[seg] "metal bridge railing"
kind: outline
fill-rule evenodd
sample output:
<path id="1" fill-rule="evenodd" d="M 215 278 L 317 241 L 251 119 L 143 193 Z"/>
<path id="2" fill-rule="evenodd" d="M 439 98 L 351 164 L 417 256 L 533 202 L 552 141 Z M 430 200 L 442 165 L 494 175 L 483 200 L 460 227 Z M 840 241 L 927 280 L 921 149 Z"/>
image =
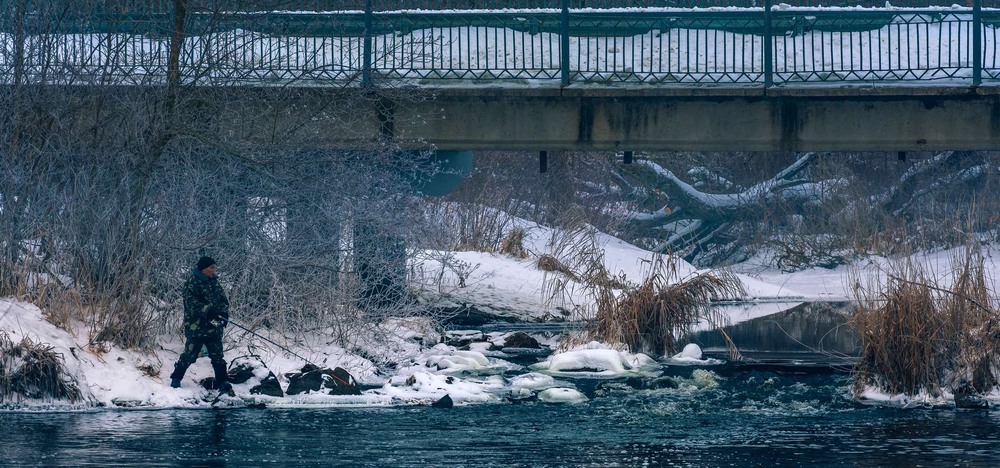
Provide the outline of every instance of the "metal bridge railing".
<path id="1" fill-rule="evenodd" d="M 164 82 L 171 66 L 170 47 L 177 24 L 176 4 L 184 3 L 183 40 L 177 66 L 184 82 L 209 85 L 342 85 L 398 80 L 420 83 L 439 83 L 459 80 L 560 85 L 638 83 L 667 85 L 712 83 L 745 86 L 768 86 L 804 83 L 908 83 L 943 82 L 973 85 L 1000 79 L 997 45 L 1000 41 L 1000 0 L 978 0 L 954 6 L 952 0 L 895 0 L 888 9 L 884 0 L 823 0 L 823 5 L 869 6 L 873 8 L 819 9 L 816 0 L 785 0 L 775 7 L 770 0 L 400 0 L 0 0 L 0 82 L 88 83 L 158 84 Z"/>

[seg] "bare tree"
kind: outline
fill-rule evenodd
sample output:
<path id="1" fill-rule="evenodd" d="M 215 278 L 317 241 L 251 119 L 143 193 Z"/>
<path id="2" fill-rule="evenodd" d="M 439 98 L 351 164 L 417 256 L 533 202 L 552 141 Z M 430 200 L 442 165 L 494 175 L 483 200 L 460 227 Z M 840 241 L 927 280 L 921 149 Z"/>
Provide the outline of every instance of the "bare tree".
<path id="1" fill-rule="evenodd" d="M 360 63 L 340 63 L 335 70 L 325 58 L 334 47 L 357 47 L 360 41 L 267 36 L 225 27 L 238 2 L 156 1 L 146 23 L 118 23 L 96 33 L 77 23 L 95 8 L 107 13 L 124 13 L 130 2 L 21 2 L 13 10 L 0 13 L 0 29 L 16 33 L 0 53 L 0 71 L 11 78 L 0 92 L 0 105 L 9 110 L 0 119 L 0 295 L 16 295 L 43 303 L 59 323 L 78 318 L 91 325 L 91 339 L 135 347 L 151 347 L 157 334 L 179 321 L 179 285 L 199 254 L 215 255 L 234 306 L 233 319 L 291 331 L 330 326 L 343 333 L 405 302 L 398 283 L 405 266 L 405 250 L 396 249 L 391 261 L 381 261 L 383 251 L 419 234 L 423 224 L 411 174 L 428 172 L 423 154 L 400 150 L 388 137 L 348 150 L 331 147 L 317 129 L 336 119 L 353 119 L 379 104 L 406 105 L 411 96 L 385 81 L 377 89 L 361 85 Z M 321 80 L 330 87 L 321 90 L 295 87 L 305 80 Z M 260 76 L 259 70 L 284 73 L 278 77 Z M 373 131 L 358 127 L 361 142 Z M 371 287 L 389 281 L 389 288 Z"/>

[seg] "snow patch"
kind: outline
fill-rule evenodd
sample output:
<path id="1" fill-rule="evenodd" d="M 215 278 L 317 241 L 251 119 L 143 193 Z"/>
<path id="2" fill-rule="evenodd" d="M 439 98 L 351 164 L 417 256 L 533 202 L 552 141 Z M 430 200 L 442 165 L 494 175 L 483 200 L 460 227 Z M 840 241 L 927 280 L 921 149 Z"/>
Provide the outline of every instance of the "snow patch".
<path id="1" fill-rule="evenodd" d="M 531 369 L 553 375 L 574 376 L 612 377 L 654 371 L 660 367 L 653 359 L 643 354 L 633 354 L 611 349 L 600 343 L 592 342 L 583 347 L 573 350 L 552 355 L 547 360 L 531 365 Z"/>
<path id="2" fill-rule="evenodd" d="M 557 388 L 551 388 L 541 391 L 538 395 L 539 400 L 547 403 L 568 404 L 577 404 L 587 402 L 589 399 L 582 393 L 575 389 L 569 388 L 559 387 Z"/>

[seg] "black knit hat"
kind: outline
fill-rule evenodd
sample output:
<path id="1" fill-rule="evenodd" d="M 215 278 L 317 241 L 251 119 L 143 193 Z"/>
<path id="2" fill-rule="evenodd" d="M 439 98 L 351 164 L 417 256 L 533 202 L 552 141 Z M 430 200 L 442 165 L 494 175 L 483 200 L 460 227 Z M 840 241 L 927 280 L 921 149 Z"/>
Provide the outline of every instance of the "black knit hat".
<path id="1" fill-rule="evenodd" d="M 206 256 L 202 256 L 196 263 L 196 267 L 199 271 L 209 267 L 210 266 L 216 264 L 216 261 L 210 257 Z"/>

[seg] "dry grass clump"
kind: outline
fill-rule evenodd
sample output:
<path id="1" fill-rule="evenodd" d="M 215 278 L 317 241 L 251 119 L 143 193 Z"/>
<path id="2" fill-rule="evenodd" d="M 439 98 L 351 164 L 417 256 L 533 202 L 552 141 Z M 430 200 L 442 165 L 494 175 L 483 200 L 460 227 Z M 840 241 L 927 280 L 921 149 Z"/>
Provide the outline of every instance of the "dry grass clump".
<path id="1" fill-rule="evenodd" d="M 942 355 L 938 351 L 938 341 L 946 338 L 944 316 L 937 311 L 932 290 L 921 270 L 913 265 L 905 265 L 897 274 L 891 275 L 883 291 L 876 295 L 859 300 L 852 317 L 852 325 L 859 331 L 861 342 L 861 351 L 855 370 L 853 390 L 856 395 L 860 395 L 866 386 L 874 386 L 894 394 L 899 393 L 914 395 L 923 390 L 936 391 L 943 368 Z"/>
<path id="2" fill-rule="evenodd" d="M 955 279 L 950 293 L 945 296 L 942 306 L 942 311 L 947 318 L 949 335 L 956 337 L 953 342 L 946 343 L 951 353 L 955 355 L 954 362 L 955 371 L 949 384 L 953 388 L 966 381 L 979 393 L 986 393 L 997 386 L 1000 372 L 1000 324 L 998 324 L 998 312 L 991 299 L 983 266 L 983 259 L 978 251 L 971 251 L 955 273 Z"/>
<path id="3" fill-rule="evenodd" d="M 602 289 L 624 290 L 634 286 L 630 284 L 624 274 L 620 272 L 618 275 L 612 275 L 605 266 L 603 252 L 599 256 L 595 256 L 588 262 L 583 265 L 583 271 L 578 275 L 588 287 Z"/>
<path id="4" fill-rule="evenodd" d="M 6 332 L 0 331 L 0 402 L 15 399 L 50 399 L 76 401 L 81 398 L 79 389 L 65 378 L 67 373 L 62 363 L 62 355 L 54 352 L 54 348 L 44 343 L 35 343 L 26 336 L 18 343 L 14 343 Z"/>
<path id="5" fill-rule="evenodd" d="M 575 281 L 578 277 L 568 266 L 552 255 L 544 254 L 539 257 L 537 264 L 538 268 L 544 271 L 551 272 L 558 272 Z"/>
<path id="6" fill-rule="evenodd" d="M 499 253 L 507 255 L 516 258 L 525 258 L 529 255 L 523 244 L 524 244 L 525 231 L 521 228 L 515 228 L 508 231 L 506 236 L 502 239 L 500 244 Z"/>
<path id="7" fill-rule="evenodd" d="M 742 283 L 732 274 L 725 272 L 704 273 L 670 285 L 669 276 L 654 271 L 643 283 L 616 294 L 609 288 L 600 288 L 597 296 L 598 308 L 595 319 L 588 328 L 589 338 L 611 343 L 623 343 L 634 352 L 657 354 L 671 354 L 677 351 L 677 340 L 689 331 L 692 326 L 702 320 L 718 323 L 718 317 L 712 317 L 708 306 L 713 299 L 737 297 L 744 295 Z"/>
<path id="8" fill-rule="evenodd" d="M 997 311 L 991 302 L 984 273 L 982 255 L 971 249 L 966 259 L 956 262 L 955 277 L 951 290 L 937 287 L 918 266 L 909 263 L 897 266 L 889 274 L 885 284 L 855 288 L 856 305 L 851 321 L 861 339 L 861 353 L 854 370 L 853 392 L 857 398 L 870 386 L 892 394 L 916 395 L 922 392 L 938 396 L 943 388 L 955 389 L 963 382 L 971 382 L 976 391 L 985 392 L 997 385 L 997 369 L 1000 364 L 1000 328 L 996 325 Z"/>
<path id="9" fill-rule="evenodd" d="M 604 252 L 590 227 L 582 224 L 575 228 L 559 230 L 560 235 L 549 243 L 553 246 L 554 255 L 541 255 L 538 260 L 538 267 L 545 271 L 562 273 L 559 277 L 548 280 L 546 288 L 548 298 L 571 297 L 568 281 L 577 282 L 596 305 L 594 316 L 583 333 L 564 342 L 568 346 L 594 340 L 613 345 L 622 345 L 632 351 L 650 354 L 671 354 L 677 351 L 677 341 L 690 331 L 690 327 L 704 319 L 718 328 L 723 320 L 710 312 L 710 301 L 746 296 L 742 282 L 730 273 L 723 271 L 703 274 L 672 284 L 670 280 L 677 275 L 676 264 L 663 256 L 654 255 L 648 277 L 640 284 L 630 283 L 623 273 L 614 276 L 605 266 Z M 731 356 L 738 359 L 739 353 L 727 335 Z M 569 259 L 565 263 L 560 258 Z"/>

